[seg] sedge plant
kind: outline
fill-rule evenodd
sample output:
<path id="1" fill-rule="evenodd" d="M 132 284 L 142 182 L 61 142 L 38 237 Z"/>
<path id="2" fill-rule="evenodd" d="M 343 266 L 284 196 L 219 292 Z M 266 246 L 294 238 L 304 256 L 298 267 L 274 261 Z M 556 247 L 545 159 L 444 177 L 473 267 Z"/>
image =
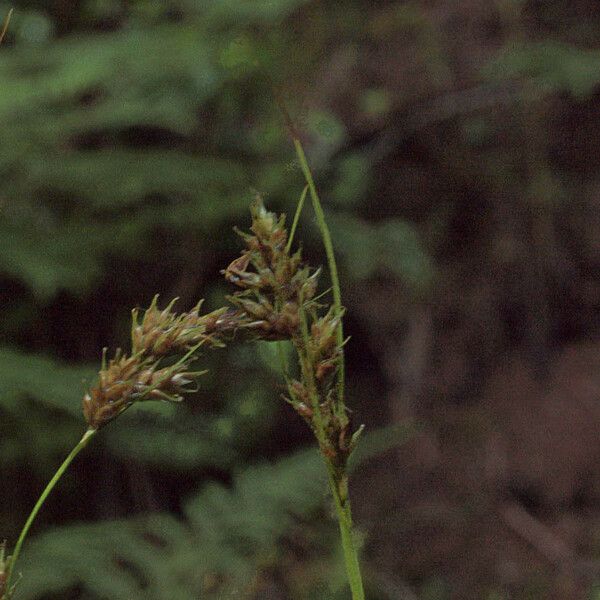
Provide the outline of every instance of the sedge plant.
<path id="1" fill-rule="evenodd" d="M 82 409 L 88 428 L 44 489 L 26 521 L 10 556 L 5 557 L 5 545 L 0 546 L 0 600 L 11 600 L 15 591 L 16 566 L 24 541 L 36 517 L 50 493 L 76 457 L 100 430 L 136 403 L 151 400 L 178 402 L 187 394 L 196 391 L 196 380 L 205 372 L 191 369 L 202 348 L 219 347 L 234 337 L 275 342 L 279 347 L 284 340 L 292 343 L 297 359 L 297 367 L 293 370 L 280 352 L 286 385 L 285 399 L 306 422 L 314 435 L 325 465 L 340 531 L 344 560 L 353 600 L 365 600 L 357 546 L 354 537 L 348 485 L 348 460 L 362 430 L 353 431 L 344 399 L 345 387 L 343 316 L 339 278 L 330 234 L 313 178 L 298 137 L 293 142 L 306 182 L 289 232 L 285 227 L 285 216 L 269 212 L 258 197 L 251 207 L 252 220 L 249 234 L 238 230 L 245 244 L 244 251 L 222 271 L 227 281 L 236 286 L 237 291 L 227 298 L 230 305 L 203 315 L 200 303 L 190 312 L 174 313 L 174 300 L 163 309 L 159 309 L 157 296 L 143 315 L 136 309 L 132 313 L 131 348 L 129 354 L 118 349 L 110 360 L 105 348 L 97 381 L 84 396 Z M 293 251 L 293 239 L 304 203 L 309 193 L 325 248 L 330 273 L 332 302 L 328 305 L 323 299 L 327 294 L 316 294 L 321 271 L 304 264 L 300 248 Z"/>
<path id="2" fill-rule="evenodd" d="M 293 344 L 298 364 L 295 376 L 290 373 L 285 360 L 281 360 L 287 389 L 284 398 L 308 424 L 315 437 L 326 468 L 340 531 L 344 560 L 353 600 L 365 599 L 357 546 L 353 534 L 352 514 L 348 489 L 348 459 L 356 445 L 363 428 L 353 431 L 344 398 L 344 339 L 342 325 L 344 310 L 341 304 L 341 294 L 332 242 L 317 191 L 300 142 L 297 141 L 298 156 L 307 180 L 307 186 L 302 193 L 291 231 L 295 231 L 307 188 L 310 193 L 327 254 L 332 284 L 332 304 L 325 304 L 322 295 L 316 295 L 320 269 L 313 269 L 303 263 L 300 249 L 292 252 L 293 233 L 287 234 L 284 216 L 267 211 L 260 197 L 256 199 L 251 209 L 252 221 L 249 233 L 238 232 L 245 243 L 245 250 L 223 272 L 227 280 L 241 289 L 228 298 L 239 311 L 238 326 L 255 339 L 280 343 L 285 340 Z"/>

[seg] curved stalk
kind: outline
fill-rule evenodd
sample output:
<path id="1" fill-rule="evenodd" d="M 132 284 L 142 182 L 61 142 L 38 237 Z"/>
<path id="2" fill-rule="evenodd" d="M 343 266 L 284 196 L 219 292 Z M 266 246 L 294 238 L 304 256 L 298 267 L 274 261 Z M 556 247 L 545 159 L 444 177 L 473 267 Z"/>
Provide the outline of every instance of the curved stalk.
<path id="1" fill-rule="evenodd" d="M 303 173 L 309 189 L 314 210 L 317 222 L 326 252 L 332 287 L 333 303 L 337 315 L 341 316 L 343 312 L 341 298 L 341 289 L 338 272 L 337 263 L 335 257 L 331 235 L 327 224 L 321 202 L 300 139 L 294 135 L 293 140 L 297 156 Z M 337 383 L 338 391 L 338 403 L 343 406 L 344 400 L 345 372 L 345 365 L 343 353 L 340 357 Z M 338 346 L 342 346 L 344 342 L 343 328 L 341 319 L 336 333 Z"/>
<path id="2" fill-rule="evenodd" d="M 296 350 L 300 359 L 300 365 L 304 378 L 308 385 L 308 390 L 314 415 L 314 423 L 315 433 L 328 474 L 328 482 L 333 496 L 340 533 L 345 565 L 352 596 L 352 600 L 365 600 L 364 590 L 358 553 L 352 533 L 352 521 L 350 500 L 348 494 L 348 482 L 346 469 L 336 469 L 328 455 L 324 450 L 327 446 L 325 429 L 321 412 L 321 407 L 317 391 L 311 359 L 307 354 L 309 346 L 309 336 L 306 315 L 301 301 L 300 313 L 301 343 L 295 342 Z"/>
<path id="3" fill-rule="evenodd" d="M 43 491 L 32 510 L 21 532 L 17 541 L 7 569 L 6 590 L 10 590 L 11 577 L 14 572 L 14 567 L 19 557 L 23 543 L 39 511 L 47 498 L 61 477 L 74 459 L 85 446 L 86 446 L 97 430 L 93 429 L 88 429 L 78 443 L 69 454 L 58 469 Z"/>
<path id="4" fill-rule="evenodd" d="M 308 183 L 304 188 L 301 194 L 295 213 L 289 235 L 288 241 L 286 245 L 286 253 L 289 253 L 291 249 L 294 237 L 298 224 L 305 200 L 309 188 Z"/>
<path id="5" fill-rule="evenodd" d="M 338 472 L 325 452 L 322 451 L 325 438 L 318 399 L 314 383 L 314 374 L 310 373 L 308 378 L 310 383 L 313 408 L 315 415 L 316 433 L 327 470 L 329 483 L 334 500 L 340 532 L 345 565 L 353 600 L 364 600 L 365 596 L 360 567 L 358 552 L 353 539 L 352 530 L 351 506 L 347 491 L 347 474 Z M 326 252 L 332 287 L 333 303 L 336 314 L 341 317 L 342 313 L 341 289 L 331 234 L 327 225 L 323 209 L 303 147 L 292 126 L 291 131 L 297 156 L 309 190 L 317 222 Z M 337 406 L 339 411 L 344 411 L 345 365 L 343 351 L 339 358 L 337 377 Z M 301 310 L 301 322 L 304 347 L 308 345 L 308 333 L 304 314 Z M 341 348 L 344 343 L 343 327 L 341 318 L 336 333 L 337 344 Z M 300 356 L 302 351 L 298 348 Z"/>

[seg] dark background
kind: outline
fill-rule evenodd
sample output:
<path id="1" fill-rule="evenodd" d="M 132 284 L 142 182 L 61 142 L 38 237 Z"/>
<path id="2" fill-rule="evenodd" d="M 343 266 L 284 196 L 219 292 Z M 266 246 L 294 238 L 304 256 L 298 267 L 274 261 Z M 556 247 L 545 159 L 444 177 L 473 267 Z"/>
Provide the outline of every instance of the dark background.
<path id="1" fill-rule="evenodd" d="M 207 308 L 220 307 L 228 290 L 219 273 L 241 247 L 231 227 L 249 225 L 247 208 L 257 189 L 271 208 L 292 213 L 304 183 L 271 89 L 279 89 L 300 131 L 323 198 L 340 261 L 346 317 L 349 402 L 356 423 L 366 423 L 365 448 L 379 439 L 381 452 L 361 461 L 353 473 L 352 493 L 369 599 L 599 599 L 600 582 L 600 6 L 593 0 L 485 0 L 390 2 L 275 0 L 53 1 L 14 0 L 14 18 L 0 52 L 0 535 L 13 543 L 38 493 L 84 430 L 79 401 L 99 365 L 102 347 L 127 346 L 130 310 L 160 293 L 164 302 L 177 295 L 183 311 L 204 296 Z M 220 598 L 303 600 L 347 598 L 336 532 L 318 458 L 304 425 L 280 398 L 281 382 L 271 347 L 238 344 L 202 358 L 209 371 L 198 394 L 179 407 L 146 404 L 111 424 L 79 458 L 43 509 L 22 559 L 18 599 L 186 600 Z M 321 265 L 325 260 L 311 209 L 307 206 L 298 233 L 309 261 Z"/>

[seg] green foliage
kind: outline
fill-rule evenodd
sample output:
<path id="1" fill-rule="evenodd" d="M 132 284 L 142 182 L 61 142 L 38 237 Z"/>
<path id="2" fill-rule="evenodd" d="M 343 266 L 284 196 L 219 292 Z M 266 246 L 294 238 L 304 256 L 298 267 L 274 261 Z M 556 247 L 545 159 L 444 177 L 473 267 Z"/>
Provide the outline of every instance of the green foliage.
<path id="1" fill-rule="evenodd" d="M 218 412 L 207 410 L 202 401 L 208 394 L 214 394 L 215 381 L 205 383 L 202 392 L 182 406 L 175 407 L 167 403 L 147 403 L 131 411 L 103 433 L 104 442 L 111 453 L 119 459 L 134 459 L 146 464 L 185 470 L 204 467 L 230 468 L 239 453 L 245 453 L 251 446 L 248 440 L 268 428 L 271 416 L 279 401 L 275 395 L 267 392 L 255 375 L 255 384 L 242 386 L 240 381 L 238 391 L 221 401 Z M 38 460 L 49 455 L 54 460 L 70 448 L 84 427 L 81 410 L 81 400 L 84 390 L 94 378 L 96 369 L 89 367 L 70 366 L 47 357 L 35 356 L 6 348 L 0 348 L 0 409 L 5 425 L 5 433 L 0 439 L 1 462 L 6 466 L 15 461 L 21 451 L 21 437 L 25 436 L 28 449 Z M 238 353 L 238 369 L 242 356 L 246 355 L 244 369 L 249 374 L 260 365 L 249 350 L 241 349 Z M 52 421 L 56 435 L 48 437 L 35 435 L 36 426 L 46 430 Z M 49 461 L 45 466 L 51 470 L 52 465 Z"/>
<path id="2" fill-rule="evenodd" d="M 182 407 L 179 414 L 163 404 L 153 407 L 136 407 L 131 414 L 123 417 L 121 422 L 106 430 L 104 443 L 113 456 L 125 462 L 133 459 L 148 466 L 179 471 L 189 471 L 193 469 L 210 468 L 228 469 L 235 463 L 242 445 L 236 436 L 238 423 L 233 422 L 228 431 L 223 431 L 221 424 L 221 417 L 191 416 L 187 409 Z"/>
<path id="3" fill-rule="evenodd" d="M 561 42 L 548 40 L 543 42 L 530 42 L 516 45 L 507 49 L 495 57 L 482 71 L 484 76 L 494 80 L 512 79 L 525 77 L 546 92 L 567 92 L 579 99 L 584 99 L 591 95 L 600 82 L 600 53 L 596 50 L 581 49 Z"/>
<path id="4" fill-rule="evenodd" d="M 27 460 L 36 474 L 46 477 L 56 468 L 56 461 L 66 454 L 81 434 L 83 427 L 81 423 L 81 398 L 85 380 L 94 375 L 93 370 L 87 367 L 69 366 L 47 357 L 29 355 L 3 346 L 0 350 L 0 421 L 2 425 L 0 439 L 0 465 L 4 470 Z M 44 435 L 49 429 L 54 435 Z"/>
<path id="5" fill-rule="evenodd" d="M 470 13 L 459 6 L 438 11 L 423 3 L 312 3 L 305 0 L 83 0 L 73 3 L 14 0 L 15 15 L 0 55 L 0 325 L 3 346 L 0 350 L 0 540 L 15 531 L 48 475 L 81 434 L 80 401 L 85 384 L 96 372 L 102 346 L 122 345 L 128 311 L 157 293 L 181 296 L 186 308 L 205 295 L 216 308 L 224 296 L 218 273 L 237 252 L 232 224 L 244 225 L 254 187 L 265 194 L 270 207 L 290 212 L 304 184 L 273 100 L 272 83 L 281 90 L 302 133 L 328 211 L 335 209 L 331 225 L 343 286 L 359 288 L 346 307 L 354 320 L 368 313 L 351 304 L 367 296 L 378 308 L 393 300 L 379 297 L 372 280 L 388 278 L 391 291 L 425 299 L 432 324 L 431 354 L 436 373 L 449 373 L 462 383 L 459 364 L 480 365 L 480 344 L 470 356 L 439 334 L 450 319 L 457 328 L 451 339 L 474 339 L 453 317 L 464 313 L 486 330 L 490 357 L 509 346 L 503 332 L 515 329 L 499 315 L 522 313 L 517 288 L 533 299 L 545 286 L 551 288 L 548 322 L 566 287 L 578 288 L 570 303 L 588 302 L 582 329 L 594 322 L 594 281 L 578 277 L 594 268 L 593 228 L 571 227 L 571 222 L 586 222 L 595 183 L 594 110 L 579 112 L 600 84 L 599 19 L 572 19 L 590 3 L 503 3 L 510 14 L 522 7 L 527 16 L 511 30 L 491 4 Z M 316 455 L 301 454 L 272 466 L 246 467 L 258 457 L 294 451 L 297 433 L 280 401 L 281 377 L 273 346 L 239 346 L 205 362 L 209 371 L 198 394 L 183 406 L 155 405 L 136 408 L 104 432 L 78 461 L 85 475 L 62 483 L 77 494 L 70 510 L 50 505 L 37 526 L 41 534 L 30 550 L 20 588 L 22 598 L 182 598 L 244 596 L 258 571 L 283 571 L 290 598 L 332 598 L 336 574 L 328 537 L 310 542 L 310 569 L 295 555 L 287 565 L 275 556 L 311 534 L 311 523 L 326 522 L 324 484 L 311 487 L 311 475 L 320 471 Z M 107 512 L 98 454 L 120 492 L 129 483 L 122 473 L 131 464 L 171 494 L 152 516 L 59 527 L 44 535 L 44 525 L 96 518 Z M 377 408 L 370 408 L 373 381 L 396 390 L 376 364 L 363 364 L 370 371 L 353 403 L 356 416 L 397 414 L 389 393 Z M 359 359 L 375 354 L 388 369 L 398 362 L 387 347 L 360 335 L 373 329 L 365 320 L 350 334 Z M 542 255 L 554 270 L 539 288 L 525 268 L 525 286 L 504 276 L 513 261 L 536 272 Z M 422 597 L 447 597 L 453 582 L 423 574 Z M 321 248 L 306 234 L 316 230 L 305 209 L 301 227 L 307 256 L 324 263 Z M 591 177 L 583 179 L 572 149 L 584 140 Z M 181 518 L 166 513 L 193 489 L 204 490 L 186 501 Z M 569 183 L 557 164 L 572 159 L 577 181 Z M 530 253 L 541 231 L 552 232 L 553 242 Z M 566 323 L 551 323 L 553 330 L 574 332 L 572 305 Z M 134 511 L 129 497 L 113 503 L 120 516 Z M 386 553 L 403 533 L 392 530 L 380 545 Z M 520 213 L 551 217 L 530 227 Z M 553 128 L 564 130 L 547 148 L 542 142 Z M 522 133 L 522 114 L 541 124 Z M 215 474 L 233 485 L 205 484 Z M 523 319 L 538 324 L 538 308 Z M 52 357 L 52 351 L 70 359 L 69 365 Z M 393 171 L 394 187 L 380 180 Z M 368 454 L 369 436 L 357 450 Z M 448 249 L 461 249 L 461 264 Z M 429 295 L 439 281 L 442 294 Z"/>
<path id="6" fill-rule="evenodd" d="M 76 399 L 79 391 L 84 391 L 84 381 L 92 378 L 94 374 L 93 368 L 67 366 L 48 357 L 34 356 L 4 347 L 0 347 L 0 409 L 9 412 L 18 412 L 23 410 L 24 398 L 33 398 L 51 410 L 58 410 L 78 418 L 81 413 L 81 408 Z M 24 364 L 28 365 L 26 371 L 22 368 Z"/>
<path id="7" fill-rule="evenodd" d="M 332 220 L 332 232 L 348 273 L 356 280 L 368 279 L 379 275 L 383 276 L 390 275 L 397 277 L 414 293 L 423 292 L 431 284 L 434 272 L 433 266 L 416 229 L 408 222 L 395 219 L 373 224 L 348 215 L 337 215 Z"/>
<path id="8" fill-rule="evenodd" d="M 106 276 L 106 259 L 124 261 L 159 259 L 152 245 L 155 235 L 171 236 L 173 247 L 181 240 L 195 238 L 205 250 L 214 240 L 204 242 L 210 233 L 228 226 L 244 215 L 251 186 L 268 191 L 271 195 L 293 199 L 294 194 L 281 152 L 285 139 L 262 73 L 302 76 L 297 64 L 287 61 L 290 39 L 275 27 L 305 4 L 303 0 L 239 3 L 186 0 L 157 8 L 146 2 L 133 3 L 122 15 L 131 26 L 97 35 L 85 32 L 53 39 L 52 16 L 37 9 L 17 11 L 10 34 L 16 45 L 3 48 L 0 64 L 0 119 L 3 124 L 3 143 L 0 148 L 0 272 L 22 282 L 41 302 L 48 302 L 63 289 L 81 296 L 91 292 Z M 309 111 L 304 122 L 315 135 L 314 155 L 319 161 L 330 155 L 345 140 L 345 127 L 332 113 Z M 343 158 L 334 201 L 351 203 L 362 197 L 369 177 L 364 166 Z M 115 2 L 86 2 L 79 18 L 94 21 L 121 12 Z M 35 45 L 23 40 L 21 30 L 48 30 Z M 169 22 L 169 7 L 181 12 L 181 22 Z M 247 125 L 244 119 L 249 113 L 261 114 Z M 260 91 L 252 96 L 248 106 L 246 89 Z M 252 28 L 261 28 L 265 35 L 255 36 Z M 255 159 L 260 154 L 262 165 L 257 169 Z"/>
<path id="9" fill-rule="evenodd" d="M 202 393 L 187 400 L 185 405 L 174 406 L 164 403 L 141 405 L 122 417 L 105 432 L 107 446 L 115 456 L 125 461 L 133 458 L 149 466 L 188 471 L 208 467 L 228 469 L 252 448 L 253 440 L 268 431 L 273 414 L 280 402 L 276 395 L 261 386 L 250 384 L 236 394 L 234 390 L 223 399 L 216 412 L 207 411 L 203 402 L 208 394 L 216 394 L 214 389 L 203 389 Z"/>
<path id="10" fill-rule="evenodd" d="M 178 231 L 186 227 L 199 239 L 245 212 L 249 188 L 257 182 L 249 173 L 248 160 L 234 154 L 242 90 L 234 86 L 237 75 L 230 65 L 256 51 L 240 42 L 246 38 L 233 36 L 216 37 L 213 28 L 221 27 L 225 19 L 239 16 L 231 5 L 192 3 L 186 24 L 162 23 L 149 28 L 147 24 L 98 36 L 78 35 L 41 45 L 18 44 L 12 49 L 4 48 L 0 68 L 0 113 L 4 134 L 0 152 L 0 271 L 22 280 L 39 298 L 47 299 L 63 288 L 82 294 L 99 281 L 105 257 L 133 258 L 145 256 L 155 229 Z M 279 18 L 299 3 L 285 2 L 245 6 L 246 18 L 258 22 Z M 198 121 L 199 107 L 215 102 L 224 98 Z M 231 118 L 218 132 L 211 131 L 211 121 Z M 14 19 L 19 32 L 26 14 Z M 152 136 L 172 141 L 157 145 Z"/>
<path id="11" fill-rule="evenodd" d="M 0 152 L 0 276 L 16 291 L 1 313 L 6 344 L 32 338 L 38 351 L 56 350 L 94 367 L 66 366 L 54 360 L 12 350 L 0 351 L 0 400 L 2 461 L 6 466 L 18 462 L 25 452 L 48 469 L 79 435 L 82 380 L 94 377 L 103 344 L 115 346 L 124 340 L 117 326 L 107 332 L 103 311 L 122 317 L 138 302 L 146 302 L 163 287 L 186 288 L 189 303 L 197 300 L 195 290 L 208 272 L 211 282 L 202 281 L 202 295 L 209 295 L 236 239 L 230 226 L 244 220 L 254 185 L 284 198 L 293 196 L 281 148 L 285 140 L 269 93 L 253 94 L 249 103 L 247 89 L 265 89 L 262 72 L 285 58 L 276 50 L 269 59 L 267 49 L 284 42 L 273 26 L 305 4 L 301 1 L 230 3 L 187 0 L 159 3 L 140 1 L 126 6 L 111 0 L 90 0 L 71 7 L 67 16 L 57 7 L 25 0 L 15 2 L 15 14 L 0 56 L 0 119 L 4 127 Z M 265 392 L 265 381 L 255 375 L 259 359 L 249 351 L 245 357 L 245 372 L 256 384 L 242 389 L 237 380 L 220 376 L 216 358 L 200 394 L 178 413 L 167 414 L 164 407 L 135 411 L 103 436 L 104 449 L 119 461 L 129 459 L 164 469 L 230 468 L 266 431 L 278 404 L 277 393 Z M 74 305 L 80 318 L 57 324 L 55 315 L 68 313 Z M 81 336 L 99 341 L 70 348 Z M 239 368 L 242 351 L 231 359 L 230 370 Z M 35 429 L 48 431 L 51 420 L 53 435 L 35 435 Z M 72 338 L 62 330 L 82 330 Z M 261 116 L 248 122 L 249 113 Z"/>

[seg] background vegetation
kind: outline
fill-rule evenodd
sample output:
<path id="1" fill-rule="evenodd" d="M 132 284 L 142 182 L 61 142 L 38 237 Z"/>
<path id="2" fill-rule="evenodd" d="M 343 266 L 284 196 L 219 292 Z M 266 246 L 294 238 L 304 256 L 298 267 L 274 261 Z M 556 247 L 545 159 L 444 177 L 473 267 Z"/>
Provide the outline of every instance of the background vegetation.
<path id="1" fill-rule="evenodd" d="M 365 574 L 371 599 L 461 599 L 600 598 L 600 109 L 600 13 L 592 0 L 422 2 L 269 0 L 78 0 L 14 0 L 14 21 L 0 53 L 0 533 L 13 541 L 43 484 L 81 434 L 82 381 L 94 377 L 102 346 L 116 347 L 126 340 L 130 308 L 148 305 L 153 295 L 179 296 L 182 310 L 206 296 L 209 309 L 220 305 L 226 289 L 219 272 L 239 250 L 232 226 L 248 224 L 247 204 L 258 189 L 272 209 L 292 211 L 304 183 L 270 89 L 279 87 L 299 125 L 325 201 L 341 259 L 348 334 L 349 402 L 369 430 L 418 420 L 421 431 L 406 444 L 402 428 L 386 446 L 401 446 L 360 463 L 353 477 L 354 512 L 364 539 Z M 195 399 L 177 407 L 145 407 L 127 414 L 95 440 L 45 507 L 24 558 L 18 599 L 43 599 L 344 598 L 344 578 L 317 455 L 305 448 L 311 437 L 279 396 L 280 379 L 269 347 L 238 346 L 206 358 L 210 371 Z M 325 262 L 314 222 L 307 210 L 300 234 L 311 262 Z"/>

